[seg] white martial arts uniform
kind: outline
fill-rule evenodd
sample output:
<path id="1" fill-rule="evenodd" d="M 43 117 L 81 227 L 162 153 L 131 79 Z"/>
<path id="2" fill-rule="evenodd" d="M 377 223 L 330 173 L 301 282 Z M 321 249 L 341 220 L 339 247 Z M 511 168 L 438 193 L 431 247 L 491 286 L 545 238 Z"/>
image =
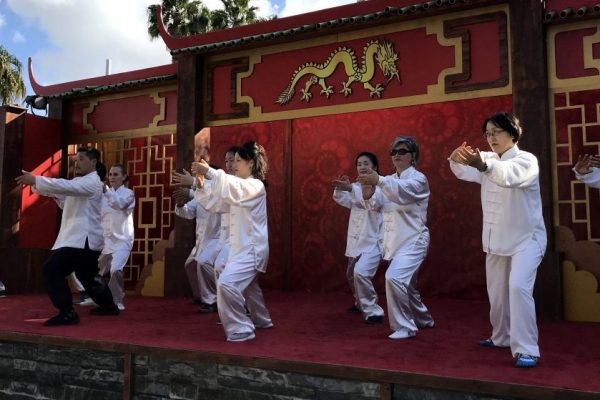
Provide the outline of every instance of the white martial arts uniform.
<path id="1" fill-rule="evenodd" d="M 572 170 L 576 173 L 576 178 L 585 184 L 592 188 L 600 189 L 600 168 L 592 168 L 592 172 L 585 174 L 580 174 L 574 169 Z"/>
<path id="2" fill-rule="evenodd" d="M 176 206 L 175 210 L 175 214 L 180 217 L 187 219 L 195 219 L 196 223 L 196 243 L 184 264 L 187 276 L 191 286 L 194 298 L 200 300 L 203 304 L 211 305 L 217 303 L 216 290 L 216 284 L 214 270 L 214 266 L 215 260 L 219 251 L 219 234 L 221 223 L 221 217 L 219 213 L 210 212 L 197 204 L 196 200 L 192 199 L 181 207 Z"/>
<path id="3" fill-rule="evenodd" d="M 334 190 L 333 198 L 338 204 L 351 210 L 348 224 L 346 254 L 348 258 L 348 264 L 346 272 L 346 276 L 355 299 L 355 303 L 362 312 L 365 319 L 371 316 L 383 316 L 385 311 L 377 304 L 378 297 L 372 281 L 376 273 L 382 257 L 382 216 L 380 210 L 373 210 L 365 208 L 361 183 L 352 183 L 352 191 Z"/>
<path id="4" fill-rule="evenodd" d="M 487 287 L 490 303 L 490 319 L 493 329 L 491 339 L 496 346 L 510 346 L 513 356 L 519 353 L 539 357 L 538 334 L 533 291 L 537 270 L 546 249 L 547 239 L 542 213 L 542 207 L 539 183 L 539 169 L 537 158 L 530 153 L 520 150 L 516 145 L 504 153 L 501 158 L 495 152 L 481 152 L 482 157 L 487 165 L 487 170 L 483 173 L 472 167 L 463 165 L 450 160 L 450 166 L 455 175 L 462 180 L 480 183 L 483 214 L 483 226 L 482 237 L 483 249 L 486 254 L 486 271 Z"/>
<path id="5" fill-rule="evenodd" d="M 231 338 L 233 334 L 253 333 L 256 328 L 269 328 L 273 325 L 270 315 L 265 305 L 263 295 L 258 283 L 258 272 L 266 272 L 269 254 L 266 193 L 264 182 L 251 177 L 243 179 L 227 174 L 223 171 L 210 168 L 205 176 L 210 183 L 205 182 L 204 187 L 196 190 L 195 199 L 208 209 L 221 212 L 229 212 L 229 253 L 226 264 L 217 281 L 218 312 L 227 337 Z M 250 317 L 246 313 L 246 307 L 250 313 Z"/>
<path id="6" fill-rule="evenodd" d="M 99 272 L 101 277 L 110 271 L 110 276 L 109 287 L 113 296 L 115 303 L 122 308 L 122 303 L 124 295 L 124 283 L 123 270 L 128 261 L 131 250 L 133 246 L 134 238 L 133 210 L 135 206 L 135 201 L 134 192 L 122 184 L 116 191 L 111 187 L 107 187 L 102 200 L 102 224 L 104 239 L 104 247 L 99 258 Z"/>
<path id="7" fill-rule="evenodd" d="M 414 336 L 418 328 L 432 327 L 434 322 L 426 306 L 422 303 L 420 295 L 416 288 L 418 271 L 427 253 L 430 237 L 426 224 L 428 203 L 430 193 L 427 177 L 413 167 L 409 167 L 398 176 L 397 173 L 379 178 L 375 194 L 366 204 L 370 209 L 381 205 L 383 217 L 383 259 L 391 261 L 385 275 L 388 314 L 392 331 L 405 333 L 409 336 Z"/>

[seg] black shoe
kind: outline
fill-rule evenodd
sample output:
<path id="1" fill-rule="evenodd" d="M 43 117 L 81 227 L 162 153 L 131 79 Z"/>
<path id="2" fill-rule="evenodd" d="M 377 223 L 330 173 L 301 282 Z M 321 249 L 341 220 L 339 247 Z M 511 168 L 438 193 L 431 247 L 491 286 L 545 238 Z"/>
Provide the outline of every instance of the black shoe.
<path id="1" fill-rule="evenodd" d="M 6 297 L 6 291 L 4 290 L 0 290 L 0 298 L 5 297 Z"/>
<path id="2" fill-rule="evenodd" d="M 216 302 L 212 304 L 202 304 L 199 309 L 198 312 L 201 313 L 213 313 L 218 311 Z"/>
<path id="3" fill-rule="evenodd" d="M 383 322 L 383 316 L 377 315 L 375 316 L 370 316 L 366 318 L 365 323 L 368 324 L 379 324 Z"/>
<path id="4" fill-rule="evenodd" d="M 100 306 L 92 309 L 90 311 L 91 314 L 96 315 L 119 315 L 120 311 L 116 305 L 114 305 L 113 308 L 109 308 Z"/>
<path id="5" fill-rule="evenodd" d="M 348 313 L 358 314 L 362 313 L 360 309 L 355 305 L 352 306 L 346 310 Z"/>
<path id="6" fill-rule="evenodd" d="M 46 326 L 52 326 L 71 325 L 78 324 L 80 321 L 78 314 L 73 311 L 67 312 L 61 312 L 57 315 L 45 321 L 44 324 Z"/>

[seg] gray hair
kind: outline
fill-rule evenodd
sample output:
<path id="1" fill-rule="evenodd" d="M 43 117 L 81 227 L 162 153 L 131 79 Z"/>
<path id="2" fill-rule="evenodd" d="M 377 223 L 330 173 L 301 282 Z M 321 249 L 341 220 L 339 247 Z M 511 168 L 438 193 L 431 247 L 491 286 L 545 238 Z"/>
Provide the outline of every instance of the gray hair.
<path id="1" fill-rule="evenodd" d="M 399 136 L 394 139 L 390 148 L 390 151 L 400 144 L 404 144 L 407 148 L 413 155 L 411 163 L 414 167 L 419 157 L 419 147 L 417 143 L 415 138 L 407 136 Z"/>

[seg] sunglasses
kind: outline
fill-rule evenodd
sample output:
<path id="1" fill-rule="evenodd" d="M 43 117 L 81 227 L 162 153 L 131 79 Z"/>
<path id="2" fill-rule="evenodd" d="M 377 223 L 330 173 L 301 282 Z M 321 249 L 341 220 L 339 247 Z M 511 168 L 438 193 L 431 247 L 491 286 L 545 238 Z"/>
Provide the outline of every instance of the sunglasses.
<path id="1" fill-rule="evenodd" d="M 412 151 L 405 149 L 393 149 L 390 151 L 390 155 L 392 156 L 399 155 L 405 155 L 409 153 L 412 153 Z"/>

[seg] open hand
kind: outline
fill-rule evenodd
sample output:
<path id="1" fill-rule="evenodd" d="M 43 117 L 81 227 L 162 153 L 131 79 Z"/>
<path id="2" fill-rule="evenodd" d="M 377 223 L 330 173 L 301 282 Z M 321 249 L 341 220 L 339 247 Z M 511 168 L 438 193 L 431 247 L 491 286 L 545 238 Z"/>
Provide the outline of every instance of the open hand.
<path id="1" fill-rule="evenodd" d="M 35 185 L 36 181 L 36 175 L 35 175 L 30 172 L 21 169 L 22 175 L 19 176 L 15 178 L 16 182 L 20 185 L 28 185 L 32 186 Z"/>
<path id="2" fill-rule="evenodd" d="M 182 173 L 176 172 L 178 171 L 173 171 L 172 178 L 174 187 L 175 186 L 185 186 L 189 187 L 193 186 L 194 182 L 194 178 L 190 173 L 190 172 L 184 169 Z"/>
<path id="3" fill-rule="evenodd" d="M 342 175 L 331 182 L 332 187 L 333 187 L 338 190 L 347 191 L 352 191 L 352 185 L 351 185 L 349 177 L 346 175 Z"/>

